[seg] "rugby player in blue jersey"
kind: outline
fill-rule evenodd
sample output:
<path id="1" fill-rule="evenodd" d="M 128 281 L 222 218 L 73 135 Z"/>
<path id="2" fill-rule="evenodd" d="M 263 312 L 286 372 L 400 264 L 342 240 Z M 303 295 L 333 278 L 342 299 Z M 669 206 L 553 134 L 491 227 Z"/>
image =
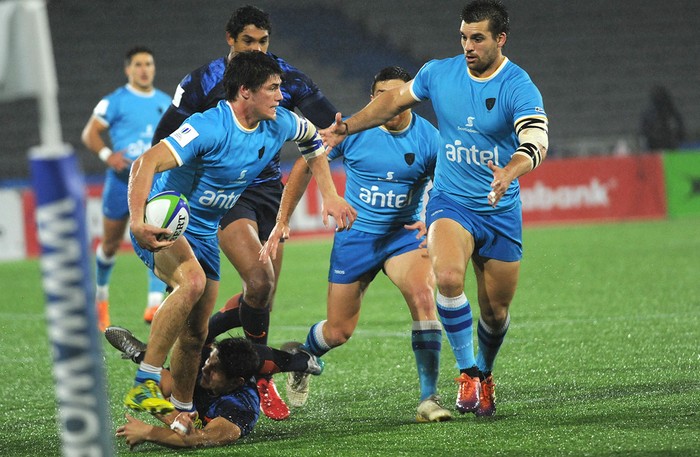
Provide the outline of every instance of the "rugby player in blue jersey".
<path id="1" fill-rule="evenodd" d="M 131 163 L 150 147 L 155 128 L 170 102 L 170 98 L 163 92 L 154 87 L 155 67 L 154 56 L 149 48 L 138 46 L 127 51 L 124 69 L 128 82 L 99 101 L 82 132 L 82 141 L 87 148 L 98 156 L 107 166 L 106 178 L 104 183 L 102 203 L 103 219 L 103 237 L 96 250 L 96 307 L 99 327 L 102 332 L 110 325 L 109 308 L 109 282 L 115 262 L 115 256 L 123 239 L 128 223 L 127 182 Z M 163 299 L 166 286 L 149 270 L 149 289 L 146 311 L 157 309 Z"/>
<path id="2" fill-rule="evenodd" d="M 282 265 L 283 249 L 280 244 L 275 260 L 262 263 L 258 260 L 258 253 L 274 225 L 282 191 L 280 157 L 277 153 L 261 174 L 254 180 L 235 205 L 221 220 L 219 234 L 220 247 L 240 275 L 243 286 L 243 294 L 237 294 L 229 300 L 221 311 L 212 316 L 210 323 L 210 341 L 223 332 L 222 328 L 235 316 L 247 337 L 256 343 L 267 344 L 269 331 L 270 313 Z M 212 107 L 226 97 L 222 81 L 226 64 L 237 52 L 256 51 L 267 53 L 275 59 L 283 70 L 282 95 L 280 105 L 292 111 L 296 108 L 316 126 L 327 127 L 333 122 L 336 110 L 310 78 L 281 58 L 268 52 L 271 29 L 269 14 L 249 5 L 237 9 L 226 24 L 226 37 L 229 48 L 229 55 L 214 60 L 185 76 L 177 88 L 172 103 L 160 121 L 154 137 L 154 144 L 177 129 L 188 116 Z M 289 410 L 277 391 L 272 378 L 261 378 L 258 385 L 262 400 L 263 412 L 272 419 L 280 420 L 289 417 Z M 305 168 L 304 162 L 300 159 L 296 165 Z M 152 316 L 143 316 L 148 320 Z"/>
<path id="3" fill-rule="evenodd" d="M 510 320 L 509 309 L 516 290 L 522 254 L 522 217 L 518 178 L 540 165 L 545 158 L 548 146 L 548 122 L 540 93 L 526 72 L 501 53 L 509 32 L 509 18 L 505 7 L 499 1 L 477 0 L 466 5 L 462 11 L 460 31 L 463 54 L 451 58 L 430 61 L 421 68 L 414 79 L 377 97 L 359 112 L 346 120 L 338 112 L 335 124 L 320 133 L 327 145 L 333 148 L 349 135 L 384 123 L 399 113 L 423 100 L 430 99 L 436 114 L 441 138 L 441 147 L 437 158 L 433 189 L 429 193 L 426 215 L 428 227 L 428 249 L 438 289 L 437 302 L 438 312 L 460 369 L 456 407 L 460 413 L 472 412 L 481 417 L 495 414 L 495 385 L 492 374 L 495 359 L 507 332 Z M 472 340 L 472 310 L 464 292 L 465 272 L 470 259 L 475 273 L 480 314 L 477 328 L 478 352 L 475 357 Z"/>
<path id="4" fill-rule="evenodd" d="M 282 70 L 273 58 L 260 52 L 237 53 L 228 64 L 224 77 L 227 99 L 205 112 L 192 115 L 171 135 L 155 145 L 133 163 L 129 183 L 129 202 L 132 243 L 138 255 L 172 290 L 153 319 L 149 340 L 149 349 L 136 374 L 133 387 L 125 398 L 125 405 L 135 410 L 158 414 L 177 409 L 181 411 L 193 410 L 192 399 L 200 351 L 207 335 L 208 323 L 218 293 L 220 264 L 217 234 L 219 221 L 236 202 L 247 187 L 263 170 L 285 141 L 295 141 L 317 180 L 324 203 L 323 220 L 327 224 L 329 215 L 334 218 L 338 231 L 351 227 L 356 212 L 336 193 L 323 147 L 313 124 L 280 106 Z M 173 242 L 161 238 L 169 231 L 144 223 L 145 203 L 150 196 L 165 190 L 178 191 L 186 196 L 190 205 L 190 221 L 185 234 Z M 171 348 L 171 371 L 174 382 L 170 403 L 164 399 L 157 385 L 162 366 Z"/>
<path id="5" fill-rule="evenodd" d="M 442 421 L 451 419 L 451 413 L 440 404 L 437 389 L 442 333 L 435 309 L 434 292 L 435 281 L 425 247 L 425 225 L 421 220 L 425 189 L 433 173 L 440 140 L 437 128 L 407 108 L 380 126 L 347 138 L 330 152 L 328 159 L 342 158 L 346 176 L 345 198 L 359 212 L 352 231 L 336 232 L 331 253 L 327 299 L 327 319 L 312 326 L 306 339 L 305 349 L 318 357 L 343 344 L 351 337 L 358 323 L 362 299 L 367 289 L 381 269 L 396 286 L 405 299 L 413 320 L 411 342 L 416 361 L 420 387 L 420 398 L 416 418 L 422 422 Z M 275 256 L 277 241 L 289 235 L 289 222 L 292 212 L 308 183 L 308 179 L 293 172 L 284 191 L 278 221 L 262 254 Z M 383 93 L 410 80 L 410 74 L 400 67 L 387 67 L 377 73 L 371 87 L 371 99 L 381 97 Z M 308 376 L 304 373 L 289 373 L 287 384 L 288 401 L 294 406 L 303 406 L 308 396 Z"/>

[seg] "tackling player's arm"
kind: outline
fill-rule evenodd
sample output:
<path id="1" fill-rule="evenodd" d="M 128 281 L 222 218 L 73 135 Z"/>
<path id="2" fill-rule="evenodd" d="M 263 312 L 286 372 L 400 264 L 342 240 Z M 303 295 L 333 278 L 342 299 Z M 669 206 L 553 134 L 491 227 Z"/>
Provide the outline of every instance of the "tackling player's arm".
<path id="1" fill-rule="evenodd" d="M 512 181 L 531 171 L 542 163 L 546 157 L 548 146 L 548 127 L 547 118 L 539 116 L 521 118 L 517 120 L 514 127 L 519 140 L 519 145 L 506 166 L 501 169 L 489 160 L 488 165 L 494 174 L 494 178 L 491 184 L 492 190 L 488 197 L 489 204 L 495 207 L 499 200 L 506 192 Z"/>
<path id="2" fill-rule="evenodd" d="M 98 117 L 92 115 L 84 127 L 81 134 L 81 139 L 84 145 L 108 166 L 119 172 L 126 169 L 130 166 L 130 161 L 125 158 L 121 152 L 114 153 L 104 140 L 103 135 L 108 129 L 108 125 Z"/>
<path id="3" fill-rule="evenodd" d="M 146 224 L 144 220 L 145 206 L 152 187 L 155 174 L 177 167 L 179 164 L 170 148 L 164 140 L 144 153 L 134 162 L 129 176 L 128 193 L 128 201 L 130 220 L 130 228 L 140 246 L 153 251 L 156 251 L 172 245 L 173 241 L 158 240 L 158 235 L 169 235 L 169 230 Z"/>
<path id="4" fill-rule="evenodd" d="M 191 428 L 187 434 L 181 434 L 169 428 L 147 424 L 126 414 L 127 423 L 119 427 L 116 432 L 116 436 L 125 438 L 127 443 L 132 449 L 136 446 L 145 442 L 150 442 L 172 448 L 186 448 L 222 446 L 234 443 L 241 437 L 240 427 L 221 417 L 214 418 L 202 429 Z"/>
<path id="5" fill-rule="evenodd" d="M 320 130 L 319 133 L 324 143 L 329 149 L 340 143 L 346 136 L 384 124 L 403 111 L 419 103 L 411 92 L 412 80 L 385 92 L 374 98 L 360 111 L 343 122 L 341 113 L 336 113 L 335 121 L 330 127 Z"/>

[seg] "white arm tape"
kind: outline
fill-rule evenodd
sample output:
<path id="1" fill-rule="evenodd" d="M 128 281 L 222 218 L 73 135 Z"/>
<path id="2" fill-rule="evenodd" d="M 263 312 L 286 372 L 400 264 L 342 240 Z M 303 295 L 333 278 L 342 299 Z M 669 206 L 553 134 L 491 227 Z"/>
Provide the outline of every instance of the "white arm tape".
<path id="1" fill-rule="evenodd" d="M 548 149 L 548 130 L 546 118 L 524 118 L 517 122 L 515 128 L 520 142 L 520 146 L 516 150 L 514 154 L 519 154 L 527 156 L 532 160 L 533 169 L 537 167 L 542 161 Z"/>

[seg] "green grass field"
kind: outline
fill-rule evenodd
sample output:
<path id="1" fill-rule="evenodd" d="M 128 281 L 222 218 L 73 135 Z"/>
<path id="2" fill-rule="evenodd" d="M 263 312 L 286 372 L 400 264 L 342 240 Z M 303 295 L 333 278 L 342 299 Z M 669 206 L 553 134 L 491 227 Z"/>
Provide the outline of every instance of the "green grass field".
<path id="1" fill-rule="evenodd" d="M 326 372 L 313 380 L 311 398 L 304 408 L 294 410 L 289 420 L 276 423 L 262 416 L 252 436 L 225 450 L 174 451 L 147 444 L 136 449 L 136 455 L 271 456 L 530 456 L 681 456 L 700 455 L 700 219 L 526 229 L 525 254 L 518 293 L 511 309 L 512 325 L 496 365 L 498 415 L 490 420 L 455 414 L 452 422 L 423 424 L 413 422 L 419 389 L 410 342 L 410 317 L 398 291 L 381 274 L 367 293 L 360 325 L 351 341 L 325 356 Z M 38 261 L 0 263 L 0 456 L 51 456 L 60 454 L 54 390 Z M 283 272 L 271 324 L 271 345 L 304 338 L 309 325 L 324 318 L 329 240 L 288 242 Z M 141 320 L 146 284 L 144 269 L 133 253 L 120 256 L 114 273 L 111 302 L 113 323 L 131 328 L 138 337 L 146 338 L 149 329 Z M 120 403 L 136 368 L 104 344 L 113 433 L 126 411 Z M 444 338 L 439 388 L 445 402 L 451 406 L 456 395 L 454 358 Z M 230 266 L 224 266 L 220 303 L 239 289 L 239 280 Z M 474 301 L 473 278 L 469 272 L 466 294 Z M 116 442 L 117 455 L 131 454 L 124 442 Z M 284 376 L 276 375 L 277 382 L 283 392 Z"/>

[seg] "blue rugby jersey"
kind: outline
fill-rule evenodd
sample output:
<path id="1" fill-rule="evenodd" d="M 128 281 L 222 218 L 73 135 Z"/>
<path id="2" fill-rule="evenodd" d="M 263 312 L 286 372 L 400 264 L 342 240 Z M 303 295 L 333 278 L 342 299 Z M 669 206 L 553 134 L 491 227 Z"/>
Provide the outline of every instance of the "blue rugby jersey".
<path id="1" fill-rule="evenodd" d="M 226 98 L 223 78 L 227 61 L 225 56 L 200 67 L 184 77 L 177 88 L 171 104 L 158 126 L 153 140 L 154 144 L 166 137 L 181 125 L 186 118 L 193 114 L 216 106 L 218 102 Z M 279 105 L 291 111 L 297 109 L 314 124 L 322 128 L 329 126 L 334 120 L 336 110 L 312 80 L 302 72 L 282 59 L 269 52 L 267 53 L 277 61 L 283 71 L 281 88 L 283 99 Z M 255 186 L 261 183 L 281 178 L 279 149 L 267 166 L 251 185 Z"/>
<path id="2" fill-rule="evenodd" d="M 514 180 L 496 208 L 491 207 L 487 200 L 493 175 L 487 164 L 489 159 L 502 168 L 509 162 L 519 143 L 514 127 L 517 121 L 525 117 L 537 117 L 547 119 L 540 93 L 526 72 L 506 58 L 494 74 L 486 78 L 477 78 L 469 74 L 464 54 L 455 57 L 427 62 L 419 71 L 413 81 L 411 91 L 416 100 L 430 99 L 437 117 L 442 143 L 437 159 L 434 183 L 435 189 L 448 195 L 454 200 L 473 211 L 481 213 L 495 213 L 509 210 L 517 205 L 520 197 L 518 179 Z"/>
<path id="3" fill-rule="evenodd" d="M 189 117 L 181 127 L 164 140 L 173 152 L 180 166 L 166 171 L 157 176 L 151 191 L 151 196 L 166 190 L 178 191 L 187 197 L 190 205 L 190 221 L 186 233 L 204 237 L 216 237 L 219 220 L 236 202 L 242 193 L 264 169 L 286 140 L 298 142 L 308 134 L 309 122 L 282 107 L 278 107 L 276 119 L 262 121 L 253 129 L 247 129 L 239 124 L 228 101 L 220 101 L 216 108 Z M 324 150 L 319 138 L 316 144 L 312 141 L 301 143 L 312 146 L 304 153 L 307 158 L 321 154 Z"/>
<path id="4" fill-rule="evenodd" d="M 376 234 L 383 234 L 413 221 L 419 220 L 422 211 L 424 190 L 434 170 L 437 153 L 440 149 L 440 139 L 437 129 L 425 119 L 413 113 L 409 126 L 401 132 L 391 132 L 382 127 L 377 127 L 351 135 L 329 152 L 329 161 L 342 156 L 346 177 L 346 187 L 344 197 L 359 213 L 353 225 L 353 229 Z"/>
<path id="5" fill-rule="evenodd" d="M 170 104 L 170 97 L 159 89 L 154 89 L 148 93 L 139 92 L 127 84 L 120 87 L 100 100 L 91 113 L 107 127 L 112 145 L 113 151 L 123 151 L 126 158 L 133 161 L 150 148 L 152 138 L 159 120 Z M 108 172 L 114 173 L 121 181 L 128 182 L 129 169 L 118 174 L 109 167 Z"/>

